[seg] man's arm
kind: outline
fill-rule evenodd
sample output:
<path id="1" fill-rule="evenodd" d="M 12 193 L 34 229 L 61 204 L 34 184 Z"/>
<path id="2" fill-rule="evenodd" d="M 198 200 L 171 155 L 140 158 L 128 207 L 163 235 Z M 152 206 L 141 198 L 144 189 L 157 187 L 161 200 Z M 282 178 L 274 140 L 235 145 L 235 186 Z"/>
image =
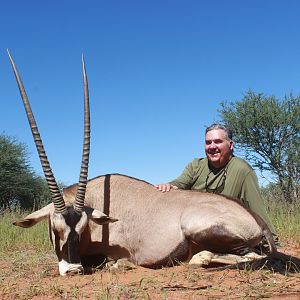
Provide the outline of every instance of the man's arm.
<path id="1" fill-rule="evenodd" d="M 181 175 L 174 180 L 168 183 L 162 183 L 154 186 L 157 188 L 157 189 L 163 192 L 167 192 L 171 190 L 172 189 L 190 189 L 190 188 L 193 183 L 194 174 L 194 170 L 193 161 L 186 166 Z"/>
<path id="2" fill-rule="evenodd" d="M 262 218 L 267 224 L 272 233 L 275 234 L 275 229 L 268 216 L 264 201 L 263 200 L 260 191 L 257 177 L 254 171 L 251 171 L 246 177 L 242 188 L 241 195 L 241 199 L 250 209 L 251 210 Z"/>
<path id="3" fill-rule="evenodd" d="M 171 190 L 172 189 L 178 189 L 178 187 L 169 183 L 162 183 L 154 186 L 159 190 L 163 192 L 167 192 Z"/>

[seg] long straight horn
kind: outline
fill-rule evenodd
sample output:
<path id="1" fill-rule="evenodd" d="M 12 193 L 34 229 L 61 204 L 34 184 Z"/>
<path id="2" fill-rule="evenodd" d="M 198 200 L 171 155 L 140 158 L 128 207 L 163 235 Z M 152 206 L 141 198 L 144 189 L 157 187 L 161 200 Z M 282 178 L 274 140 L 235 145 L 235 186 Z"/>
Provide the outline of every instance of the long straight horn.
<path id="1" fill-rule="evenodd" d="M 20 92 L 23 102 L 29 123 L 40 160 L 45 176 L 50 192 L 53 203 L 55 208 L 55 212 L 59 213 L 63 213 L 65 209 L 65 203 L 62 196 L 59 188 L 57 184 L 52 171 L 46 154 L 44 148 L 38 129 L 31 107 L 25 90 L 22 81 L 15 64 L 8 50 L 7 51 L 8 55 L 12 66 Z"/>
<path id="2" fill-rule="evenodd" d="M 84 59 L 84 57 L 82 54 L 82 70 L 83 74 L 84 92 L 84 138 L 83 147 L 82 160 L 79 180 L 77 192 L 74 204 L 74 209 L 81 212 L 83 209 L 85 197 L 86 189 L 88 174 L 88 169 L 90 149 L 90 113 L 89 98 L 88 83 Z"/>

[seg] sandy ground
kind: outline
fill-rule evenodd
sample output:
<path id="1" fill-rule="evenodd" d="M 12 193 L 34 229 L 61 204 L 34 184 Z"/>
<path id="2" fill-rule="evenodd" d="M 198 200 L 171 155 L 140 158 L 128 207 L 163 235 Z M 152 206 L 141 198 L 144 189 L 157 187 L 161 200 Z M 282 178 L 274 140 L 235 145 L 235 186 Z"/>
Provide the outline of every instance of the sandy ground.
<path id="1" fill-rule="evenodd" d="M 300 244 L 290 240 L 285 242 L 280 251 L 287 255 L 287 260 L 285 264 L 274 261 L 268 261 L 263 264 L 239 269 L 213 270 L 181 264 L 177 266 L 155 270 L 139 267 L 129 270 L 120 270 L 113 272 L 105 270 L 96 270 L 87 274 L 68 277 L 62 277 L 58 275 L 56 257 L 52 255 L 41 255 L 29 250 L 0 257 L 0 299 L 108 299 L 246 299 L 300 299 L 300 264 L 296 257 L 300 258 Z M 289 256 L 294 257 L 294 263 L 289 260 Z"/>

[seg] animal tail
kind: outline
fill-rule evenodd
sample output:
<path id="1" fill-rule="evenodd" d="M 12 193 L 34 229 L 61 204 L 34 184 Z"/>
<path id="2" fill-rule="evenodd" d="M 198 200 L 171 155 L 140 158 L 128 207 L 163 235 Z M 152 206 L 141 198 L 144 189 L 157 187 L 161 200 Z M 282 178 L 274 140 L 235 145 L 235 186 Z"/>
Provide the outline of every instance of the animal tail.
<path id="1" fill-rule="evenodd" d="M 264 254 L 268 254 L 273 257 L 274 256 L 278 253 L 276 244 L 274 238 L 274 236 L 266 224 L 265 228 L 263 228 L 263 239 L 265 239 L 268 245 L 269 249 L 268 252 L 270 253 L 266 253 Z"/>
<path id="2" fill-rule="evenodd" d="M 274 239 L 274 235 L 269 228 L 267 224 L 260 216 L 253 212 L 251 212 L 256 221 L 261 228 L 262 232 L 262 237 L 261 244 L 265 244 L 265 241 L 267 244 L 269 249 L 267 251 L 266 247 L 261 247 L 262 253 L 269 256 L 274 256 L 278 253 L 276 244 Z"/>
<path id="3" fill-rule="evenodd" d="M 269 249 L 267 251 L 263 246 L 262 248 L 262 252 L 268 257 L 265 259 L 273 259 L 279 261 L 286 264 L 287 262 L 291 260 L 291 257 L 282 253 L 277 250 L 277 247 L 274 239 L 274 235 L 269 228 L 265 221 L 259 216 L 255 214 L 254 216 L 260 226 L 261 226 L 263 235 L 263 241 L 266 241 Z"/>

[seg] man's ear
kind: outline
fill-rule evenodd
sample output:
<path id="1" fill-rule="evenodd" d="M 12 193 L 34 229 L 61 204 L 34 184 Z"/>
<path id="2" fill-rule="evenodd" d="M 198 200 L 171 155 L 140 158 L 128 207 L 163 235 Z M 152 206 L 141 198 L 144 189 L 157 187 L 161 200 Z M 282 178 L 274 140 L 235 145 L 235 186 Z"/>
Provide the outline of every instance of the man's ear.
<path id="1" fill-rule="evenodd" d="M 230 140 L 230 147 L 232 153 L 234 148 L 234 144 L 233 140 Z"/>
<path id="2" fill-rule="evenodd" d="M 84 209 L 89 219 L 93 220 L 96 224 L 101 225 L 112 223 L 118 221 L 118 219 L 115 219 L 108 216 L 102 212 L 98 210 L 90 208 L 91 207 L 84 207 Z"/>

